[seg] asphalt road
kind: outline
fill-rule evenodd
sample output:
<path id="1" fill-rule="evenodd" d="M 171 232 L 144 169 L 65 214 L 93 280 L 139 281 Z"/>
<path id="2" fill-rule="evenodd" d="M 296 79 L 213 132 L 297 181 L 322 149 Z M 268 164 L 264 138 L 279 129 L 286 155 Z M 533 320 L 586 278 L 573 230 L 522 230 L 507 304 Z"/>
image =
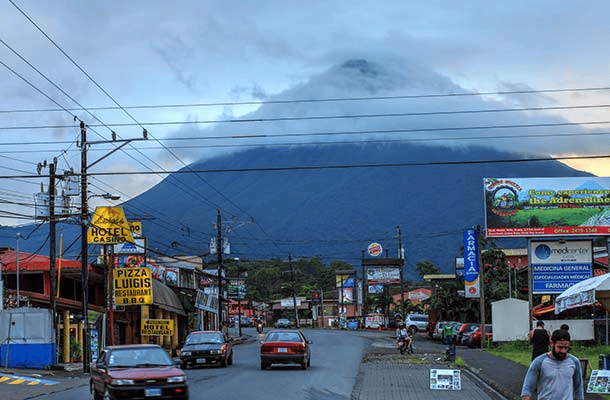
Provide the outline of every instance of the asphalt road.
<path id="1" fill-rule="evenodd" d="M 353 387 L 355 383 L 366 340 L 362 337 L 346 334 L 340 331 L 305 330 L 306 337 L 313 341 L 311 368 L 303 371 L 299 365 L 274 365 L 270 370 L 260 370 L 259 346 L 260 338 L 254 328 L 244 328 L 244 334 L 251 335 L 252 339 L 234 347 L 234 364 L 226 368 L 208 367 L 187 370 L 191 400 L 216 398 L 225 400 L 262 399 L 302 400 L 307 399 L 326 400 L 349 399 Z M 63 385 L 61 390 L 56 386 L 49 386 L 47 391 L 40 387 L 30 387 L 20 384 L 12 387 L 0 384 L 0 399 L 7 400 L 35 399 L 40 400 L 80 400 L 90 398 L 87 378 L 74 379 L 73 385 Z"/>

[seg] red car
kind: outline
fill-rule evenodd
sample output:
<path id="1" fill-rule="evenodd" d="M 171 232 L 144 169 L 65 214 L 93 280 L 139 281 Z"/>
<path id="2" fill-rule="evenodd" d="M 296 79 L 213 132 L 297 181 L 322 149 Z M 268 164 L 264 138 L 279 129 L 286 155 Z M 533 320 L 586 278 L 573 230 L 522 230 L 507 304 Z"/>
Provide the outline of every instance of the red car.
<path id="1" fill-rule="evenodd" d="M 138 400 L 153 398 L 188 400 L 189 394 L 186 376 L 183 371 L 175 366 L 174 362 L 163 348 L 157 345 L 145 344 L 133 345 L 110 346 L 102 350 L 96 362 L 91 366 L 90 381 L 90 389 L 93 400 L 119 400 L 123 399 Z"/>
<path id="2" fill-rule="evenodd" d="M 472 348 L 481 346 L 481 331 L 482 333 L 481 327 L 478 327 L 466 341 L 467 346 Z M 492 324 L 485 324 L 485 334 L 486 340 L 491 340 L 493 337 L 492 328 Z"/>
<path id="3" fill-rule="evenodd" d="M 307 340 L 300 330 L 272 330 L 267 334 L 265 338 L 261 343 L 260 353 L 261 365 L 262 371 L 268 368 L 273 364 L 300 364 L 302 369 L 306 369 L 310 367 L 311 355 L 310 345 L 311 341 Z"/>

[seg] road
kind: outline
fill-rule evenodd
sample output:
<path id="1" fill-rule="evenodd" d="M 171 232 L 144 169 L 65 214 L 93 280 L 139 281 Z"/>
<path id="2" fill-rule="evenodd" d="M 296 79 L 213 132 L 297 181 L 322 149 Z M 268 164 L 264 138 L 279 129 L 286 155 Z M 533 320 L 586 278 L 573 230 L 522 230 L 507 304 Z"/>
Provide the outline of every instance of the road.
<path id="1" fill-rule="evenodd" d="M 259 346 L 260 338 L 254 328 L 244 328 L 243 333 L 254 338 L 234 348 L 234 364 L 226 368 L 208 367 L 186 370 L 189 382 L 190 396 L 191 400 L 216 398 L 225 400 L 264 399 L 301 400 L 305 399 L 328 400 L 349 399 L 355 382 L 366 341 L 364 338 L 339 331 L 308 330 L 304 332 L 313 343 L 311 368 L 303 371 L 299 365 L 274 365 L 270 370 L 260 370 Z M 40 388 L 30 388 L 26 385 L 16 385 L 11 388 L 0 384 L 0 396 L 3 400 L 24 399 L 51 400 L 80 400 L 90 398 L 89 390 L 85 380 L 75 381 L 75 387 L 55 393 L 51 385 L 46 393 L 40 393 Z"/>
<path id="2" fill-rule="evenodd" d="M 412 397 L 421 399 L 484 400 L 503 398 L 482 381 L 466 371 L 462 372 L 462 387 L 460 391 L 431 391 L 430 386 L 430 368 L 451 368 L 448 364 L 442 362 L 444 345 L 426 340 L 421 333 L 415 336 L 415 356 L 400 355 L 395 346 L 392 332 L 324 330 L 304 330 L 306 336 L 313 342 L 311 368 L 303 371 L 299 365 L 274 365 L 270 370 L 260 370 L 259 348 L 262 335 L 258 335 L 254 328 L 244 328 L 242 333 L 250 339 L 234 347 L 234 364 L 226 368 L 208 367 L 187 370 L 191 400 L 218 398 L 226 399 L 339 400 L 365 400 L 382 398 L 392 400 Z M 56 377 L 56 384 L 47 386 L 42 384 L 31 386 L 26 383 L 12 385 L 0 377 L 0 400 L 80 400 L 89 398 L 88 376 L 79 372 L 73 376 Z M 458 353 L 472 351 L 464 348 L 459 348 Z M 52 380 L 53 376 L 44 378 Z"/>

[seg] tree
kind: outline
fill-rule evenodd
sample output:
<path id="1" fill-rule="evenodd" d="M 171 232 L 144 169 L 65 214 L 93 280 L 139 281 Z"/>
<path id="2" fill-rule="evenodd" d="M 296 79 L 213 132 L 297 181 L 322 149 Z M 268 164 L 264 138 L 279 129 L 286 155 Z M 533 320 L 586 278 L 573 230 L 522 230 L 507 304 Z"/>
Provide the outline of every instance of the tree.
<path id="1" fill-rule="evenodd" d="M 439 269 L 435 266 L 429 261 L 418 261 L 416 264 L 416 270 L 419 275 L 423 278 L 426 275 L 438 274 L 440 273 Z"/>

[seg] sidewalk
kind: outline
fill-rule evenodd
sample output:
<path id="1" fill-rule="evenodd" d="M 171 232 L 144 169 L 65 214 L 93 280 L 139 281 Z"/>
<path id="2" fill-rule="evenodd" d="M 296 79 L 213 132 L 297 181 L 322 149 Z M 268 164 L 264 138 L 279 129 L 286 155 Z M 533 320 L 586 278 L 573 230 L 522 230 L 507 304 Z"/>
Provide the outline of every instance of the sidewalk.
<path id="1" fill-rule="evenodd" d="M 393 333 L 387 332 L 363 331 L 363 335 L 372 340 L 360 368 L 359 378 L 351 400 L 362 400 L 380 398 L 380 393 L 385 400 L 405 398 L 403 394 L 417 395 L 419 399 L 441 399 L 445 398 L 460 399 L 501 399 L 520 400 L 521 387 L 527 371 L 526 367 L 509 360 L 495 356 L 480 349 L 470 349 L 458 346 L 456 355 L 464 360 L 465 368 L 461 369 L 462 387 L 460 391 L 434 391 L 429 388 L 429 370 L 435 368 L 460 369 L 444 361 L 444 346 L 426 339 L 421 335 L 416 335 L 414 343 L 415 352 L 414 356 L 396 356 L 397 351 L 395 347 Z M 385 382 L 385 387 L 390 384 L 399 386 L 401 391 L 390 390 L 378 391 L 383 388 L 374 383 L 376 379 Z M 608 397 L 597 394 L 589 394 L 585 392 L 585 399 L 590 400 L 607 399 Z M 384 349 L 383 342 L 389 343 L 389 348 Z M 499 392 L 500 397 L 488 388 Z"/>
<path id="2" fill-rule="evenodd" d="M 459 352 L 458 356 L 464 360 L 468 369 L 470 370 L 494 388 L 510 399 L 520 399 L 521 387 L 528 368 L 524 366 L 509 360 L 491 355 L 491 354 L 480 349 L 469 349 L 466 351 Z M 600 399 L 606 399 L 608 398 L 598 394 L 586 393 L 586 388 L 588 381 L 585 381 L 585 399 L 589 400 Z"/>

